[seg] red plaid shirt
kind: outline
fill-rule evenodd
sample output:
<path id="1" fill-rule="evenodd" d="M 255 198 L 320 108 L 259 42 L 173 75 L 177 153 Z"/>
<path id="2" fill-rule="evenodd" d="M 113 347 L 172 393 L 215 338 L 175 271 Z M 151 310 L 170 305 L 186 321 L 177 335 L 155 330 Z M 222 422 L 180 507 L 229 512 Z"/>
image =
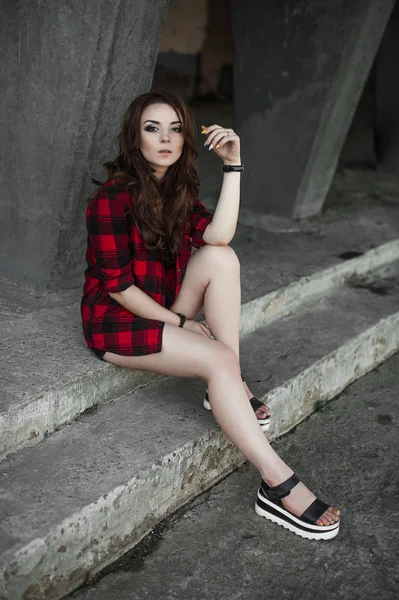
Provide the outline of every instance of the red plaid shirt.
<path id="1" fill-rule="evenodd" d="M 170 308 L 180 289 L 191 253 L 192 246 L 198 248 L 204 245 L 203 234 L 213 217 L 199 201 L 196 202 L 190 219 L 185 230 L 182 248 L 175 264 L 169 269 L 165 268 L 161 250 L 147 250 L 138 229 L 132 219 L 129 194 L 112 181 L 104 184 L 94 198 L 90 201 L 86 214 L 88 241 L 86 256 L 88 266 L 85 272 L 85 282 L 81 308 L 84 336 L 89 347 L 125 355 L 141 355 L 160 352 L 162 345 L 163 322 L 139 318 L 111 298 L 108 292 L 120 292 L 134 284 L 161 305 Z"/>

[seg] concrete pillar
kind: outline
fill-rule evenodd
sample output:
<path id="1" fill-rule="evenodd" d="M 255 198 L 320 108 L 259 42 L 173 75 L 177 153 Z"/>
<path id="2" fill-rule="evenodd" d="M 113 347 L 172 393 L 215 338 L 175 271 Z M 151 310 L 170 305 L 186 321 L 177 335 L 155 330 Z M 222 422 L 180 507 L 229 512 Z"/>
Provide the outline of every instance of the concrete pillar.
<path id="1" fill-rule="evenodd" d="M 55 2 L 2 0 L 2 17 L 0 23 L 2 56 L 0 108 L 2 138 L 0 160 L 2 174 L 0 228 L 0 274 L 19 281 L 45 285 L 51 283 L 57 285 L 68 284 L 82 278 L 85 242 L 84 215 L 88 196 L 93 188 L 90 182 L 91 176 L 103 178 L 102 163 L 114 156 L 116 151 L 115 140 L 124 110 L 136 95 L 149 90 L 168 0 L 72 0 Z"/>
<path id="2" fill-rule="evenodd" d="M 302 218 L 317 214 L 321 209 L 338 161 L 340 152 L 358 101 L 394 4 L 394 0 L 379 2 L 372 0 L 336 0 L 296 0 L 260 2 L 256 0 L 231 0 L 234 58 L 236 125 L 243 142 L 243 159 L 246 169 L 242 182 L 243 206 L 259 212 L 291 218 Z"/>
<path id="3" fill-rule="evenodd" d="M 375 145 L 378 168 L 383 171 L 399 175 L 399 44 L 399 2 L 397 2 L 392 13 L 378 52 L 375 65 L 374 93 L 375 97 Z"/>

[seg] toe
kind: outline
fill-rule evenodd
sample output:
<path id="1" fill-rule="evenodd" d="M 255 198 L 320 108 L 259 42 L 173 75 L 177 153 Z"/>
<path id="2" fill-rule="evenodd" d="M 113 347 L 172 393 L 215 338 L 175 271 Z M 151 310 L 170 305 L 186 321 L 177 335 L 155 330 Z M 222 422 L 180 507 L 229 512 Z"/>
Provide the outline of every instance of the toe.
<path id="1" fill-rule="evenodd" d="M 326 524 L 332 525 L 336 523 L 339 519 L 338 515 L 334 513 L 334 509 L 333 507 L 329 507 L 329 509 L 324 513 L 323 517 L 328 520 L 328 523 Z"/>
<path id="2" fill-rule="evenodd" d="M 269 417 L 270 417 L 270 409 L 265 405 L 263 405 L 263 406 L 258 409 L 257 409 L 256 413 L 255 413 L 258 419 L 265 419 Z"/>
<path id="3" fill-rule="evenodd" d="M 315 523 L 320 526 L 332 525 L 338 521 L 339 521 L 339 517 L 334 511 L 334 510 L 338 510 L 332 507 L 328 507 L 330 508 L 320 517 L 320 519 Z"/>
<path id="4" fill-rule="evenodd" d="M 334 508 L 335 507 L 330 507 L 329 512 L 330 517 L 332 521 L 332 523 L 335 523 L 339 521 L 340 510 L 339 512 L 339 510 Z"/>
<path id="5" fill-rule="evenodd" d="M 330 521 L 327 515 L 325 514 L 323 515 L 322 515 L 321 519 L 323 523 L 324 526 L 326 526 L 330 525 Z"/>

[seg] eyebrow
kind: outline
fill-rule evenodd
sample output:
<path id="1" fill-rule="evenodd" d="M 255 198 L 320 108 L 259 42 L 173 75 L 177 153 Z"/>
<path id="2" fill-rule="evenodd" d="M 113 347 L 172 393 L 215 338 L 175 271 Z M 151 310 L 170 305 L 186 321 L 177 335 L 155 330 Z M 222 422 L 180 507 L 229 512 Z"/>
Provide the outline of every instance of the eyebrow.
<path id="1" fill-rule="evenodd" d="M 146 120 L 144 123 L 144 124 L 148 122 L 149 122 L 160 125 L 160 122 L 153 120 Z M 181 121 L 174 121 L 170 123 L 171 125 L 176 124 L 181 124 Z"/>

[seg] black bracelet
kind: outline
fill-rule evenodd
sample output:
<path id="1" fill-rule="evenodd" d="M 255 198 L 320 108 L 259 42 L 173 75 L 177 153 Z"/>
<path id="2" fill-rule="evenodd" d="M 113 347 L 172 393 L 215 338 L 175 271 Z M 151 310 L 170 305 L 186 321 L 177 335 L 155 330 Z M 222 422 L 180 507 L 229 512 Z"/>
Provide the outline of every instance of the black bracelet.
<path id="1" fill-rule="evenodd" d="M 186 317 L 183 315 L 179 313 L 175 313 L 180 317 L 180 322 L 179 327 L 182 328 L 183 328 L 186 320 Z"/>
<path id="2" fill-rule="evenodd" d="M 223 172 L 241 172 L 241 174 L 244 170 L 244 165 L 223 165 L 223 169 L 222 167 Z"/>

